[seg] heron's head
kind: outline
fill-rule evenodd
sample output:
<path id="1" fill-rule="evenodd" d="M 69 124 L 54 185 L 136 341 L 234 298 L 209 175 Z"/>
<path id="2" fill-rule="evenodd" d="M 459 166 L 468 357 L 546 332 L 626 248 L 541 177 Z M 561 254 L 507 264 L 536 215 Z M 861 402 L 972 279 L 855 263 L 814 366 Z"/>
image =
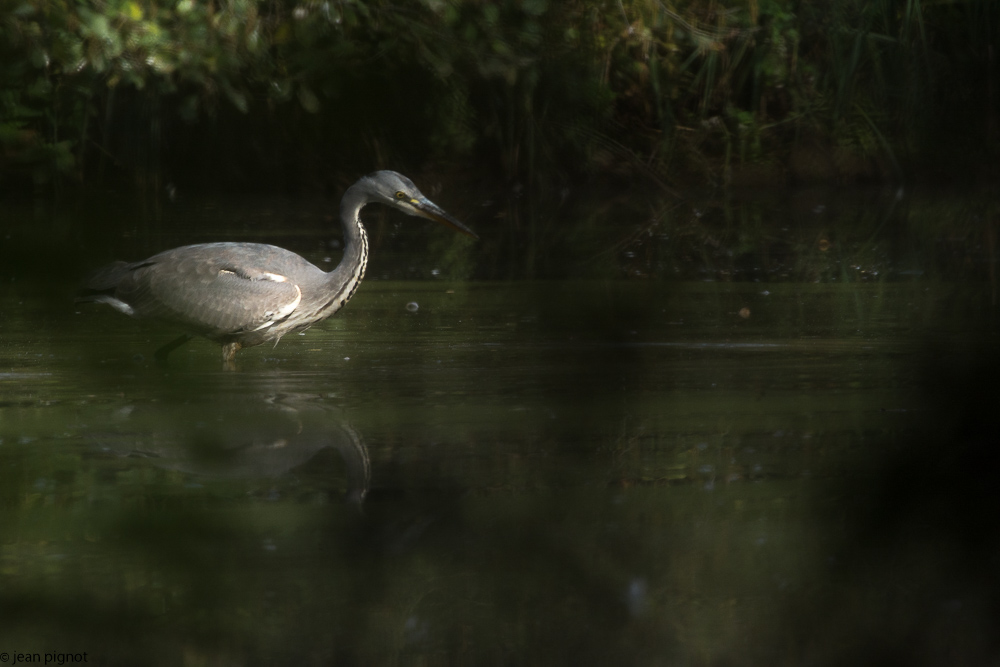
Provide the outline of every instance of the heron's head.
<path id="1" fill-rule="evenodd" d="M 455 230 L 476 238 L 479 236 L 424 196 L 410 179 L 394 171 L 384 170 L 367 175 L 361 182 L 370 201 L 376 201 L 398 209 L 410 215 L 426 218 L 440 223 Z"/>

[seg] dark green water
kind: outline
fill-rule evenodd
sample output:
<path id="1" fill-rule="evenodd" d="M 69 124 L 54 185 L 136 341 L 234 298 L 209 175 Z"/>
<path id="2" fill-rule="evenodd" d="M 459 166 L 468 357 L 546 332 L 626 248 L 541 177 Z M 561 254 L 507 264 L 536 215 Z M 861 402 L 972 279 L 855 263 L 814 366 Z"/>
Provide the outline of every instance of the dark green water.
<path id="1" fill-rule="evenodd" d="M 178 333 L 160 325 L 132 321 L 106 308 L 72 304 L 72 287 L 90 263 L 74 248 L 94 248 L 107 233 L 106 255 L 135 259 L 172 245 L 231 236 L 280 242 L 320 262 L 331 254 L 314 208 L 273 204 L 302 225 L 271 236 L 245 226 L 246 207 L 188 204 L 218 226 L 147 221 L 132 229 L 129 215 L 9 207 L 0 321 L 0 652 L 87 654 L 89 663 L 119 665 L 538 664 L 741 665 L 764 664 L 956 664 L 996 659 L 998 604 L 996 393 L 990 386 L 995 322 L 991 225 L 961 199 L 948 226 L 871 227 L 866 233 L 835 231 L 875 213 L 863 205 L 823 229 L 789 209 L 765 225 L 752 204 L 726 209 L 726 217 L 693 230 L 681 215 L 638 241 L 625 221 L 620 248 L 608 243 L 616 228 L 604 226 L 556 251 L 527 230 L 520 236 L 462 216 L 485 237 L 479 246 L 421 231 L 376 248 L 369 278 L 342 314 L 300 336 L 241 352 L 236 372 L 223 372 L 217 345 L 196 340 L 157 366 L 151 352 Z M 528 247 L 545 279 L 520 279 L 497 268 L 513 263 L 511 247 Z M 948 207 L 934 200 L 910 210 L 907 222 Z M 585 261 L 613 247 L 602 276 Z M 849 249 L 830 260 L 827 238 Z M 748 239 L 740 220 L 764 224 Z"/>

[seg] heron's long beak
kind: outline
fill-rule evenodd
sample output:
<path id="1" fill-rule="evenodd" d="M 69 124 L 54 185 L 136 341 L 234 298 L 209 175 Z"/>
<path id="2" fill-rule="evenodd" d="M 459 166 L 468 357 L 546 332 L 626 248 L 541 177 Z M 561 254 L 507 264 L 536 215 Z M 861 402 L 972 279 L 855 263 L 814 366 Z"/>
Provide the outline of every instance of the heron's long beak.
<path id="1" fill-rule="evenodd" d="M 478 239 L 478 235 L 464 225 L 432 202 L 424 198 L 422 199 L 411 199 L 410 202 L 414 208 L 417 215 L 440 223 L 452 229 Z"/>

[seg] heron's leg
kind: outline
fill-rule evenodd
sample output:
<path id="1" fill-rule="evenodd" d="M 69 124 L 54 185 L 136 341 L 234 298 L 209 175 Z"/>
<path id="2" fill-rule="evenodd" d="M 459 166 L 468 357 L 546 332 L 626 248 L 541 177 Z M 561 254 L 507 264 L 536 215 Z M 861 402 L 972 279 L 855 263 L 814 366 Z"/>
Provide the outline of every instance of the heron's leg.
<path id="1" fill-rule="evenodd" d="M 157 349 L 154 353 L 154 358 L 159 362 L 164 362 L 169 354 L 174 350 L 183 345 L 192 339 L 192 335 L 184 334 L 179 337 Z"/>
<path id="2" fill-rule="evenodd" d="M 235 358 L 236 352 L 242 348 L 241 343 L 237 342 L 224 343 L 222 348 L 223 366 L 225 370 L 235 370 Z"/>

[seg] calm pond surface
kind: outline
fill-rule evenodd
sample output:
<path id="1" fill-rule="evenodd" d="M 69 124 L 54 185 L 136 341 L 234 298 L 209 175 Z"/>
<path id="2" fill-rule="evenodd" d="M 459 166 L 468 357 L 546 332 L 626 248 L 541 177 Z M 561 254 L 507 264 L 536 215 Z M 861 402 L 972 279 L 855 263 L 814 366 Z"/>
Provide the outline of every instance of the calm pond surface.
<path id="1" fill-rule="evenodd" d="M 261 240 L 292 248 L 323 267 L 340 259 L 329 240 L 335 202 L 195 198 L 154 211 L 111 196 L 71 204 L 0 205 L 4 236 L 0 302 L 0 653 L 86 653 L 88 665 L 569 664 L 699 665 L 994 664 L 1000 654 L 1000 540 L 997 484 L 996 205 L 987 198 L 954 194 L 899 201 L 893 193 L 821 193 L 778 201 L 691 205 L 644 201 L 610 219 L 613 203 L 590 202 L 586 220 L 570 210 L 512 222 L 513 204 L 450 206 L 446 189 L 433 197 L 483 236 L 477 243 L 368 209 L 375 244 L 368 278 L 344 312 L 307 332 L 239 353 L 236 372 L 223 371 L 218 345 L 197 339 L 157 365 L 151 353 L 180 332 L 71 299 L 85 272 L 113 258 L 138 259 L 176 245 L 211 240 Z"/>

